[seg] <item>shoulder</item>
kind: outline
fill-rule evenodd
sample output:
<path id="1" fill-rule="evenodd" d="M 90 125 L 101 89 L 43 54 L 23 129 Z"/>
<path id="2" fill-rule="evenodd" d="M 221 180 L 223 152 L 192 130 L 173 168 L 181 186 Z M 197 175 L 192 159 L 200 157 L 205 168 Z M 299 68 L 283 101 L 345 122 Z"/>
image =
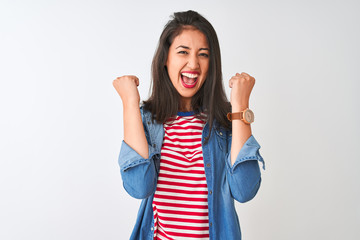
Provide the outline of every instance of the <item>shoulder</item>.
<path id="1" fill-rule="evenodd" d="M 152 116 L 152 113 L 149 111 L 145 109 L 144 105 L 140 105 L 140 111 L 142 119 L 144 125 L 151 125 L 153 123 L 152 118 L 153 120 Z"/>
<path id="2" fill-rule="evenodd" d="M 163 126 L 164 125 L 155 121 L 157 120 L 153 120 L 152 113 L 149 111 L 145 109 L 143 105 L 141 105 L 140 108 L 141 115 L 144 128 L 147 139 L 149 144 L 159 143 L 159 141 L 162 141 L 164 133 Z M 160 146 L 162 145 L 160 144 L 155 144 Z"/>

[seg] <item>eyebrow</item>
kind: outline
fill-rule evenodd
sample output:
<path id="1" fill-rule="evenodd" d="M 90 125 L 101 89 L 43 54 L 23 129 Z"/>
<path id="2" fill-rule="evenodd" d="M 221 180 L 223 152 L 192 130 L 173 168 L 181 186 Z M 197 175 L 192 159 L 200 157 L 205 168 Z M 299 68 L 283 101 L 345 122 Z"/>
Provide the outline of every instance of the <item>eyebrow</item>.
<path id="1" fill-rule="evenodd" d="M 177 47 L 176 48 L 176 49 L 181 47 L 182 48 L 189 49 L 190 50 L 192 49 L 187 46 L 181 45 Z M 209 48 L 199 48 L 199 50 L 208 50 L 209 52 Z"/>

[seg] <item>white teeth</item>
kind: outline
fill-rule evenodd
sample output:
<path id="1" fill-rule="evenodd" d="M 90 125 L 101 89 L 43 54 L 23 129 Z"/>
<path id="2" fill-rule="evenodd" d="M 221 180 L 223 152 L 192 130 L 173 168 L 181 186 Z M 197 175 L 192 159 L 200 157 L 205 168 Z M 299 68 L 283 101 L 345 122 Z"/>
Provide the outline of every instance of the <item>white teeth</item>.
<path id="1" fill-rule="evenodd" d="M 200 75 L 196 74 L 184 73 L 180 73 L 183 75 L 189 78 L 196 78 Z"/>

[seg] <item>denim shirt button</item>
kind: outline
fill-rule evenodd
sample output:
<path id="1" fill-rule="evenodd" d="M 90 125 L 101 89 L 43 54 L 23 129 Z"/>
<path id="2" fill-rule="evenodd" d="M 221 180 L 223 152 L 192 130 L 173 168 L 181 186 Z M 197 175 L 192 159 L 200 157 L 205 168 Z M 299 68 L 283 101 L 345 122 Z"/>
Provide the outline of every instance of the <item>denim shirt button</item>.
<path id="1" fill-rule="evenodd" d="M 151 231 L 155 230 L 153 229 L 155 228 L 151 227 Z"/>
<path id="2" fill-rule="evenodd" d="M 212 194 L 212 190 L 210 190 L 209 192 L 210 196 Z"/>
<path id="3" fill-rule="evenodd" d="M 212 165 L 209 163 L 205 165 L 207 166 L 205 167 L 210 167 Z"/>
<path id="4" fill-rule="evenodd" d="M 219 133 L 222 137 L 223 133 L 222 132 Z"/>
<path id="5" fill-rule="evenodd" d="M 212 227 L 212 222 L 210 222 L 210 227 Z"/>
<path id="6" fill-rule="evenodd" d="M 153 144 L 153 147 L 156 148 L 156 144 Z"/>

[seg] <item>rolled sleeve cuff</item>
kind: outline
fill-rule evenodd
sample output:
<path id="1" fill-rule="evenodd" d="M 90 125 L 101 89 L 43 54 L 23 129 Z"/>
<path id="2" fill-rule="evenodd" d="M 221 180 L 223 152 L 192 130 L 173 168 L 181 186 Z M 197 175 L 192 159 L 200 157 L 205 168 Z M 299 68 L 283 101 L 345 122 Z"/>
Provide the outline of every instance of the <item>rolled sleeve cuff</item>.
<path id="1" fill-rule="evenodd" d="M 144 158 L 140 155 L 123 140 L 122 143 L 120 153 L 118 158 L 118 162 L 121 171 L 125 171 L 130 168 L 150 161 L 150 159 L 152 159 L 154 155 L 158 154 L 153 147 L 149 145 L 149 158 L 147 159 Z"/>
<path id="2" fill-rule="evenodd" d="M 261 155 L 260 156 L 259 150 L 261 147 L 252 134 L 245 143 L 238 154 L 233 166 L 231 166 L 231 155 L 229 152 L 227 159 L 228 163 L 230 167 L 230 172 L 233 174 L 237 165 L 243 162 L 250 160 L 257 160 L 261 162 L 263 166 L 264 171 L 265 169 L 265 163 Z"/>

